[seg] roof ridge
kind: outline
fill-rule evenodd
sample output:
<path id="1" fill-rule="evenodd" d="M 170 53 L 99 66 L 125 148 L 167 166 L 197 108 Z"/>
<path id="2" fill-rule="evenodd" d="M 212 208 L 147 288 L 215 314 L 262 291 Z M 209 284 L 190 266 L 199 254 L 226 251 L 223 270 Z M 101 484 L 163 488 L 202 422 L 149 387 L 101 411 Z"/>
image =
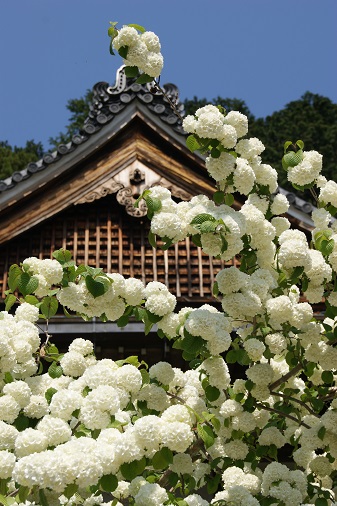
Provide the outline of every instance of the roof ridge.
<path id="1" fill-rule="evenodd" d="M 98 82 L 93 87 L 93 97 L 90 107 L 89 114 L 79 132 L 73 135 L 70 142 L 58 144 L 54 150 L 44 153 L 41 159 L 30 163 L 22 170 L 13 172 L 8 178 L 0 181 L 0 193 L 10 189 L 22 181 L 27 179 L 35 173 L 46 169 L 50 164 L 54 163 L 64 156 L 72 152 L 80 145 L 86 142 L 90 137 L 101 129 L 106 124 L 112 121 L 114 117 L 124 110 L 126 106 L 136 98 L 152 112 L 179 134 L 186 136 L 179 118 L 172 110 L 164 95 L 149 83 L 143 84 L 136 83 L 136 78 L 125 77 L 124 65 L 117 69 L 115 83 L 112 87 L 108 82 Z M 174 102 L 181 116 L 184 116 L 184 105 L 179 99 L 179 91 L 177 86 L 170 82 L 162 86 L 170 100 Z"/>

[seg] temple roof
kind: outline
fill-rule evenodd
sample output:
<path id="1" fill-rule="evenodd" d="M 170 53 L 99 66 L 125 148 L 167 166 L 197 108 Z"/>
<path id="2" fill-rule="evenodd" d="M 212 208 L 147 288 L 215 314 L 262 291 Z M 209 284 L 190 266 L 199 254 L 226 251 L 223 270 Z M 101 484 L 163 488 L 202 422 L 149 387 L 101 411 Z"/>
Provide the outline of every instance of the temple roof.
<path id="1" fill-rule="evenodd" d="M 89 114 L 80 132 L 74 135 L 68 144 L 59 144 L 56 150 L 47 153 L 37 162 L 29 163 L 25 169 L 15 172 L 7 179 L 0 181 L 0 214 L 7 213 L 19 205 L 23 205 L 26 199 L 41 192 L 42 187 L 46 188 L 61 178 L 66 179 L 71 170 L 85 160 L 89 160 L 106 145 L 137 118 L 145 124 L 151 127 L 153 133 L 174 147 L 173 151 L 183 153 L 184 159 L 198 165 L 198 173 L 191 178 L 176 171 L 173 177 L 181 177 L 182 188 L 188 192 L 188 185 L 194 184 L 199 192 L 209 192 L 213 185 L 210 181 L 207 185 L 207 171 L 202 169 L 204 158 L 196 153 L 190 153 L 185 145 L 185 134 L 182 128 L 181 121 L 177 115 L 173 113 L 168 101 L 160 91 L 154 89 L 151 83 L 143 84 L 136 83 L 134 78 L 127 78 L 122 67 L 117 71 L 115 84 L 112 86 L 105 82 L 99 82 L 93 88 L 93 98 Z M 286 195 L 290 203 L 290 208 L 288 214 L 304 228 L 310 230 L 313 225 L 309 215 L 313 206 L 293 193 L 279 187 L 280 192 Z M 162 87 L 170 99 L 175 105 L 182 117 L 185 109 L 179 99 L 179 90 L 174 84 L 168 83 Z M 77 189 L 83 193 L 83 186 Z M 0 243 L 5 240 L 0 237 Z M 96 191 L 93 186 L 91 190 Z"/>

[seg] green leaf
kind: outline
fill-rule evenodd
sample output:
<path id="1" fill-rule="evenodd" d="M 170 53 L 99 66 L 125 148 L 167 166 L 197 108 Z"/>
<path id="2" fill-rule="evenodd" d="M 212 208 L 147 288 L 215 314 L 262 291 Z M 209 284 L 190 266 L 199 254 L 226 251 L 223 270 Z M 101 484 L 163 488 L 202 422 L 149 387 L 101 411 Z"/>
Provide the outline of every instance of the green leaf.
<path id="1" fill-rule="evenodd" d="M 304 142 L 301 140 L 297 140 L 296 143 L 296 144 L 302 151 L 304 148 Z"/>
<path id="2" fill-rule="evenodd" d="M 86 288 L 87 286 L 88 291 L 92 294 L 94 298 L 96 298 L 104 294 L 107 290 L 106 291 L 106 286 L 102 281 L 98 281 L 94 279 L 91 275 L 87 275 L 85 278 Z"/>
<path id="3" fill-rule="evenodd" d="M 150 382 L 150 376 L 147 370 L 142 368 L 140 371 L 142 378 L 142 384 L 149 384 Z"/>
<path id="4" fill-rule="evenodd" d="M 13 306 L 16 301 L 16 297 L 12 294 L 8 294 L 6 298 L 5 299 L 5 311 L 9 312 L 12 306 Z"/>
<path id="5" fill-rule="evenodd" d="M 55 388 L 51 387 L 45 391 L 45 397 L 48 403 L 49 405 L 51 401 L 53 396 L 57 391 Z"/>
<path id="6" fill-rule="evenodd" d="M 68 484 L 65 488 L 63 492 L 63 496 L 64 494 L 66 498 L 69 499 L 78 491 L 78 485 L 73 483 L 72 484 Z"/>
<path id="7" fill-rule="evenodd" d="M 233 364 L 237 362 L 238 354 L 237 355 L 237 350 L 233 350 L 228 351 L 226 355 L 226 363 Z"/>
<path id="8" fill-rule="evenodd" d="M 173 461 L 173 454 L 171 450 L 169 448 L 163 447 L 162 449 L 155 453 L 155 454 L 152 458 L 152 464 L 153 468 L 157 470 L 166 469 Z"/>
<path id="9" fill-rule="evenodd" d="M 15 499 L 11 497 L 4 497 L 6 496 L 0 493 L 0 504 L 4 506 L 10 506 L 15 503 L 16 503 Z"/>
<path id="10" fill-rule="evenodd" d="M 213 200 L 217 205 L 221 205 L 224 201 L 224 199 L 225 195 L 223 191 L 216 191 L 213 195 Z"/>
<path id="11" fill-rule="evenodd" d="M 58 307 L 58 300 L 54 297 L 45 296 L 40 307 L 40 310 L 47 320 L 48 319 L 55 315 L 57 313 Z"/>
<path id="12" fill-rule="evenodd" d="M 206 449 L 210 447 L 214 444 L 215 438 L 215 436 L 213 430 L 207 425 L 203 425 L 199 423 L 197 425 L 197 429 L 199 437 L 202 439 L 205 445 Z"/>
<path id="13" fill-rule="evenodd" d="M 162 318 L 162 316 L 156 315 L 152 313 L 148 310 L 146 310 L 148 318 L 151 323 L 155 323 L 159 322 Z"/>
<path id="14" fill-rule="evenodd" d="M 30 418 L 26 417 L 23 413 L 20 413 L 13 423 L 13 424 L 17 430 L 21 432 L 28 428 L 30 423 Z"/>
<path id="15" fill-rule="evenodd" d="M 129 322 L 129 315 L 122 315 L 117 321 L 117 326 L 121 328 L 126 326 Z"/>
<path id="16" fill-rule="evenodd" d="M 198 228 L 202 234 L 212 233 L 215 232 L 218 225 L 217 222 L 210 221 L 206 221 L 195 227 Z"/>
<path id="17" fill-rule="evenodd" d="M 332 372 L 326 370 L 322 372 L 321 376 L 324 383 L 329 384 L 333 383 L 334 379 L 334 376 Z"/>
<path id="18" fill-rule="evenodd" d="M 18 496 L 20 501 L 24 503 L 25 503 L 28 497 L 30 492 L 30 488 L 26 486 L 21 486 L 19 487 Z"/>
<path id="19" fill-rule="evenodd" d="M 229 206 L 230 208 L 234 202 L 234 196 L 232 194 L 228 193 L 225 196 L 225 204 Z"/>
<path id="20" fill-rule="evenodd" d="M 139 70 L 137 66 L 128 66 L 124 67 L 124 72 L 126 76 L 126 77 L 133 78 L 138 76 L 139 74 Z"/>
<path id="21" fill-rule="evenodd" d="M 212 158 L 219 158 L 221 154 L 220 150 L 219 150 L 216 148 L 212 148 L 211 152 L 210 153 Z"/>
<path id="22" fill-rule="evenodd" d="M 118 31 L 113 27 L 115 26 L 110 26 L 108 29 L 108 36 L 114 38 L 115 38 L 115 37 L 118 33 Z"/>
<path id="23" fill-rule="evenodd" d="M 320 250 L 324 256 L 327 256 L 331 254 L 334 249 L 334 243 L 335 245 L 334 239 L 331 239 L 327 240 L 322 240 Z"/>
<path id="24" fill-rule="evenodd" d="M 39 498 L 41 505 L 42 506 L 48 506 L 48 502 L 44 492 L 41 488 L 39 491 Z"/>
<path id="25" fill-rule="evenodd" d="M 201 147 L 201 145 L 198 141 L 196 137 L 192 134 L 188 136 L 186 140 L 186 145 L 188 149 L 192 152 L 193 152 L 200 149 Z"/>
<path id="26" fill-rule="evenodd" d="M 212 402 L 218 399 L 220 395 L 220 391 L 217 387 L 210 385 L 208 385 L 205 389 L 205 394 L 207 399 L 211 402 Z"/>
<path id="27" fill-rule="evenodd" d="M 290 167 L 294 167 L 298 165 L 303 159 L 303 152 L 301 149 L 296 152 L 292 151 L 285 154 L 282 159 L 282 165 L 285 170 L 286 170 Z"/>
<path id="28" fill-rule="evenodd" d="M 22 272 L 21 268 L 16 264 L 14 264 L 10 266 L 8 280 L 8 285 L 10 289 L 14 292 L 18 286 L 18 285 Z"/>
<path id="29" fill-rule="evenodd" d="M 191 236 L 191 239 L 194 244 L 199 247 L 202 247 L 201 239 L 201 235 L 200 234 L 196 234 Z"/>
<path id="30" fill-rule="evenodd" d="M 161 245 L 160 248 L 165 251 L 165 250 L 169 249 L 169 248 L 173 243 L 172 239 L 167 238 L 163 238 L 163 240 L 165 240 L 164 244 Z"/>
<path id="31" fill-rule="evenodd" d="M 286 153 L 286 152 L 288 148 L 288 147 L 292 145 L 292 141 L 286 141 L 284 144 L 284 153 Z"/>
<path id="32" fill-rule="evenodd" d="M 202 213 L 194 217 L 190 223 L 192 225 L 200 225 L 205 222 L 216 222 L 216 219 L 210 214 L 204 213 Z"/>
<path id="33" fill-rule="evenodd" d="M 150 230 L 148 235 L 148 239 L 151 246 L 156 249 L 157 247 L 156 238 L 156 234 L 155 234 Z"/>
<path id="34" fill-rule="evenodd" d="M 59 263 L 63 264 L 67 263 L 72 260 L 72 255 L 70 251 L 63 248 L 60 249 L 55 251 L 54 251 L 52 255 Z"/>
<path id="35" fill-rule="evenodd" d="M 120 470 L 123 476 L 127 481 L 131 481 L 136 477 L 142 474 L 146 466 L 146 458 L 144 457 L 140 460 L 136 460 L 132 462 L 128 463 L 124 463 L 120 466 Z"/>
<path id="36" fill-rule="evenodd" d="M 213 285 L 213 287 L 212 292 L 215 297 L 217 297 L 219 293 L 219 289 L 217 281 L 215 281 Z"/>
<path id="37" fill-rule="evenodd" d="M 113 39 L 111 39 L 109 46 L 109 50 L 110 54 L 114 56 L 115 54 L 113 50 Z"/>
<path id="38" fill-rule="evenodd" d="M 326 431 L 326 429 L 323 425 L 318 431 L 317 433 L 318 437 L 322 440 L 324 440 L 324 438 Z"/>
<path id="39" fill-rule="evenodd" d="M 295 267 L 289 279 L 289 280 L 292 284 L 296 284 L 298 280 L 302 274 L 304 270 L 304 267 L 302 266 L 298 266 L 296 267 Z"/>
<path id="40" fill-rule="evenodd" d="M 194 336 L 190 334 L 184 328 L 184 338 L 182 339 L 180 344 L 181 348 L 191 354 L 195 354 L 199 352 L 202 348 L 204 344 L 205 341 L 199 336 Z"/>
<path id="41" fill-rule="evenodd" d="M 63 375 L 63 371 L 61 366 L 55 361 L 49 366 L 48 372 L 49 376 L 53 378 L 53 379 L 61 377 Z"/>
<path id="42" fill-rule="evenodd" d="M 103 491 L 108 492 L 112 492 L 117 488 L 118 484 L 118 480 L 116 476 L 111 474 L 107 475 L 105 475 L 101 477 L 98 483 L 99 486 Z"/>
<path id="43" fill-rule="evenodd" d="M 216 493 L 219 487 L 219 486 L 221 479 L 221 474 L 216 474 L 215 476 L 207 478 L 207 490 L 208 494 L 212 495 Z"/>
<path id="44" fill-rule="evenodd" d="M 144 27 L 138 24 L 129 24 L 126 26 L 132 27 L 139 31 L 140 33 L 144 33 L 146 30 Z"/>
<path id="45" fill-rule="evenodd" d="M 7 385 L 7 383 L 11 383 L 15 381 L 14 380 L 13 377 L 11 373 L 7 371 L 4 375 L 4 381 Z"/>
<path id="46" fill-rule="evenodd" d="M 316 412 L 320 412 L 324 407 L 324 401 L 323 401 L 320 399 L 311 398 L 311 403 L 313 407 Z"/>
<path id="47" fill-rule="evenodd" d="M 38 298 L 32 295 L 27 295 L 24 300 L 28 303 L 32 305 L 36 305 L 39 304 L 40 300 L 39 302 Z M 56 292 L 58 291 L 57 289 Z"/>
<path id="48" fill-rule="evenodd" d="M 38 280 L 35 276 L 30 276 L 27 272 L 23 272 L 25 273 L 22 273 L 18 281 L 18 288 L 22 294 L 24 296 L 25 296 L 34 292 L 38 287 Z"/>
<path id="49" fill-rule="evenodd" d="M 329 506 L 329 503 L 327 499 L 320 497 L 315 500 L 315 506 Z"/>
<path id="50" fill-rule="evenodd" d="M 123 46 L 118 49 L 118 54 L 124 59 L 128 58 L 127 57 L 127 55 L 129 48 L 128 46 Z"/>
<path id="51" fill-rule="evenodd" d="M 143 73 L 137 78 L 136 83 L 143 84 L 149 83 L 153 81 L 154 79 L 154 78 L 144 73 Z"/>
<path id="52" fill-rule="evenodd" d="M 153 213 L 156 212 L 157 212 L 161 209 L 162 205 L 162 204 L 160 199 L 156 197 L 146 196 L 144 199 L 148 208 L 149 211 Z"/>

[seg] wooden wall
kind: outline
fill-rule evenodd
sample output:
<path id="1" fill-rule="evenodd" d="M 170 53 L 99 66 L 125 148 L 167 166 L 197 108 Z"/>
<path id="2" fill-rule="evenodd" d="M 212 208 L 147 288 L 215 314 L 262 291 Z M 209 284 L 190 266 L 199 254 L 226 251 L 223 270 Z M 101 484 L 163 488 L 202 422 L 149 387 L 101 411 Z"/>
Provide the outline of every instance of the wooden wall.
<path id="1" fill-rule="evenodd" d="M 162 282 L 182 301 L 210 301 L 212 284 L 215 274 L 224 266 L 224 262 L 211 258 L 205 254 L 188 239 L 171 247 L 166 251 L 152 249 L 147 238 L 149 223 L 146 217 L 141 219 L 129 216 L 125 211 L 124 207 L 117 203 L 115 195 L 109 195 L 90 203 L 73 206 L 41 224 L 0 246 L 0 296 L 4 299 L 7 286 L 7 275 L 10 264 L 22 262 L 26 257 L 51 258 L 53 251 L 62 247 L 71 251 L 77 264 L 84 263 L 91 266 L 102 267 L 105 272 L 118 272 L 127 277 L 136 277 L 145 283 L 154 280 Z"/>

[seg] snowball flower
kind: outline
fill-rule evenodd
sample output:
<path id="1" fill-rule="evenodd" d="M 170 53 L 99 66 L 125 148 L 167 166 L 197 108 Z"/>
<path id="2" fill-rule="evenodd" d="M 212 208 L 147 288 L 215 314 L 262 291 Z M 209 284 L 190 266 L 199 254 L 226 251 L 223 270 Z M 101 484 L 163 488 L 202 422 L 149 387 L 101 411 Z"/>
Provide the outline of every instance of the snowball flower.
<path id="1" fill-rule="evenodd" d="M 168 500 L 168 496 L 166 490 L 156 483 L 150 483 L 146 482 L 141 484 L 139 489 L 135 497 L 135 503 L 138 506 L 161 506 Z"/>
<path id="2" fill-rule="evenodd" d="M 264 151 L 265 147 L 261 141 L 257 138 L 252 138 L 248 139 L 243 139 L 238 142 L 235 148 L 235 151 L 243 157 L 249 160 L 260 154 Z"/>
<path id="3" fill-rule="evenodd" d="M 234 127 L 236 131 L 238 139 L 240 137 L 241 137 L 245 136 L 248 132 L 248 120 L 247 116 L 237 111 L 230 111 L 225 117 L 224 121 L 225 123 Z"/>
<path id="4" fill-rule="evenodd" d="M 11 478 L 13 469 L 16 461 L 15 455 L 7 450 L 0 450 L 0 479 L 4 479 Z"/>
<path id="5" fill-rule="evenodd" d="M 34 306 L 31 304 L 25 302 L 18 306 L 15 312 L 15 318 L 17 321 L 21 320 L 25 320 L 33 323 L 37 321 L 39 318 L 39 311 L 38 307 Z"/>

